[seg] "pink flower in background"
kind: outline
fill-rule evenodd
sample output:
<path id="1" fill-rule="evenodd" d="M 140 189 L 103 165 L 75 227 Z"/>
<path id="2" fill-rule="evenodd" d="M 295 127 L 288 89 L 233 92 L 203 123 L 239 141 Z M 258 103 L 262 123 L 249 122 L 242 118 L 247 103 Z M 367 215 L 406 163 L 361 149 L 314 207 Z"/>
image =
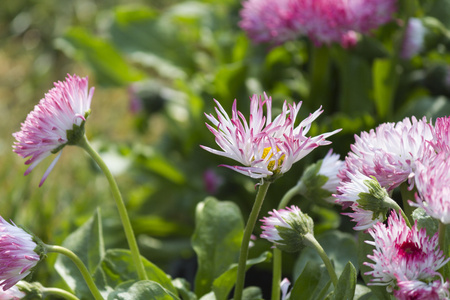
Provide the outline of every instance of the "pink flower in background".
<path id="1" fill-rule="evenodd" d="M 68 75 L 66 81 L 54 83 L 55 87 L 48 92 L 42 100 L 35 106 L 33 111 L 29 113 L 26 119 L 21 125 L 21 131 L 12 134 L 16 140 L 13 146 L 13 151 L 23 158 L 29 158 L 25 164 L 30 165 L 26 171 L 25 175 L 29 174 L 41 161 L 52 154 L 60 152 L 51 164 L 44 174 L 39 186 L 41 186 L 55 165 L 62 153 L 60 150 L 66 145 L 72 143 L 71 139 L 80 138 L 77 136 L 68 136 L 68 132 L 76 134 L 76 128 L 83 127 L 85 121 L 90 112 L 90 106 L 94 88 L 88 89 L 88 77 L 81 78 L 76 75 L 72 76 Z"/>
<path id="2" fill-rule="evenodd" d="M 411 119 L 407 118 L 400 122 L 396 123 L 384 123 L 380 125 L 374 130 L 373 129 L 368 132 L 362 132 L 359 136 L 355 135 L 355 143 L 351 145 L 351 151 L 346 158 L 346 167 L 340 172 L 339 177 L 345 182 L 350 180 L 348 171 L 352 172 L 358 170 L 367 176 L 373 176 L 377 179 L 381 186 L 391 190 L 407 180 L 412 188 L 414 181 L 415 162 L 423 156 L 427 149 L 431 147 L 430 142 L 433 138 L 434 130 L 433 126 L 427 122 L 425 117 L 419 121 L 413 116 Z"/>
<path id="3" fill-rule="evenodd" d="M 243 7 L 240 13 L 241 19 L 239 26 L 246 31 L 252 40 L 257 43 L 268 42 L 279 44 L 289 40 L 292 40 L 301 35 L 301 30 L 297 26 L 296 20 L 292 10 L 290 10 L 289 4 L 290 0 L 279 0 L 275 1 L 269 0 L 249 0 L 242 3 Z"/>
<path id="4" fill-rule="evenodd" d="M 422 164 L 421 162 L 417 162 L 417 173 L 415 178 L 416 186 L 418 192 L 416 195 L 416 203 L 409 201 L 410 205 L 414 206 L 421 207 L 426 211 L 428 215 L 446 224 L 450 224 L 450 197 L 450 160 L 447 153 L 441 152 L 426 164 Z"/>
<path id="5" fill-rule="evenodd" d="M 277 44 L 288 40 L 292 40 L 301 35 L 308 35 L 314 42 L 318 46 L 335 42 L 339 43 L 345 48 L 350 47 L 356 44 L 356 32 L 366 33 L 390 21 L 396 9 L 396 0 L 283 0 L 279 1 L 263 0 L 248 0 L 243 3 L 240 26 L 245 30 L 254 42 L 271 42 Z"/>
<path id="6" fill-rule="evenodd" d="M 429 283 L 424 282 L 416 280 L 407 280 L 403 281 L 399 278 L 397 278 L 397 282 L 398 290 L 394 290 L 394 296 L 399 300 L 438 300 L 447 299 L 450 297 L 449 290 L 449 285 L 448 281 L 444 282 L 442 278 Z"/>
<path id="7" fill-rule="evenodd" d="M 244 166 L 238 166 L 222 165 L 243 174 L 257 179 L 266 178 L 274 178 L 287 172 L 295 162 L 299 161 L 317 147 L 330 144 L 331 143 L 325 139 L 341 130 L 340 129 L 313 137 L 306 137 L 312 123 L 323 111 L 319 109 L 296 125 L 296 118 L 302 104 L 284 104 L 281 114 L 272 120 L 272 99 L 265 94 L 263 99 L 255 94 L 250 98 L 250 116 L 248 122 L 243 114 L 237 110 L 237 101 L 233 103 L 231 119 L 217 100 L 216 110 L 217 118 L 211 114 L 206 116 L 212 125 L 206 124 L 208 128 L 216 137 L 216 142 L 223 151 L 217 150 L 204 146 L 202 148 L 214 154 L 230 158 L 238 162 Z M 264 115 L 264 105 L 266 109 L 266 115 Z"/>
<path id="8" fill-rule="evenodd" d="M 12 286 L 12 287 L 5 291 L 1 289 L 0 290 L 0 300 L 18 300 L 23 298 L 27 295 L 26 294 L 18 289 L 17 286 Z"/>
<path id="9" fill-rule="evenodd" d="M 3 286 L 3 290 L 5 291 L 11 288 L 19 281 L 27 276 L 40 260 L 40 256 L 35 251 L 38 247 L 37 243 L 33 241 L 33 237 L 22 229 L 5 221 L 1 216 L 0 218 L 0 286 Z"/>
<path id="10" fill-rule="evenodd" d="M 421 20 L 416 18 L 410 18 L 406 26 L 407 26 L 401 48 L 401 52 L 400 55 L 402 59 L 409 59 L 419 53 L 423 48 L 426 30 Z"/>
<path id="11" fill-rule="evenodd" d="M 364 273 L 373 276 L 370 284 L 375 285 L 386 285 L 389 292 L 396 286 L 397 278 L 401 278 L 404 281 L 411 281 L 430 280 L 439 275 L 438 270 L 449 261 L 438 247 L 438 235 L 437 233 L 431 238 L 427 236 L 425 228 L 419 230 L 416 223 L 411 229 L 407 226 L 402 216 L 393 211 L 388 219 L 388 226 L 380 222 L 376 224 L 368 230 L 374 241 L 366 241 L 366 243 L 375 246 L 373 254 L 366 256 L 374 262 L 372 263 L 363 263 L 374 270 Z"/>

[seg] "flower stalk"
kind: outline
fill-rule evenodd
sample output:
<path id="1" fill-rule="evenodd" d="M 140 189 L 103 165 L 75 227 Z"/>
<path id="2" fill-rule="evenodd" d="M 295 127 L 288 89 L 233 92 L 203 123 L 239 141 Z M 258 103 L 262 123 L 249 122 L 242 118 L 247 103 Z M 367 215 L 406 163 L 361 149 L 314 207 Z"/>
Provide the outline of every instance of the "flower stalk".
<path id="1" fill-rule="evenodd" d="M 53 288 L 45 287 L 41 289 L 44 297 L 48 295 L 55 295 L 63 298 L 69 300 L 80 300 L 79 298 L 65 290 L 57 288 L 51 287 Z"/>
<path id="2" fill-rule="evenodd" d="M 254 228 L 257 219 L 268 189 L 270 185 L 270 181 L 264 181 L 259 187 L 259 189 L 245 228 L 241 246 L 239 259 L 238 264 L 237 276 L 234 296 L 234 300 L 241 300 L 245 282 L 246 261 L 247 261 L 250 238 Z"/>
<path id="3" fill-rule="evenodd" d="M 66 256 L 73 261 L 81 273 L 89 289 L 96 300 L 104 300 L 100 292 L 95 284 L 93 279 L 88 269 L 81 260 L 75 253 L 68 249 L 60 246 L 54 245 L 44 245 L 47 252 L 52 252 L 62 254 Z M 70 299 L 69 297 L 65 299 Z"/>
<path id="4" fill-rule="evenodd" d="M 129 246 L 136 269 L 140 280 L 144 280 L 148 279 L 146 273 L 144 266 L 142 262 L 139 250 L 137 243 L 125 205 L 117 184 L 112 174 L 107 166 L 98 153 L 93 149 L 85 136 L 79 141 L 78 145 L 86 151 L 94 160 L 102 170 L 106 177 L 110 185 L 111 190 L 113 194 L 116 204 Z"/>

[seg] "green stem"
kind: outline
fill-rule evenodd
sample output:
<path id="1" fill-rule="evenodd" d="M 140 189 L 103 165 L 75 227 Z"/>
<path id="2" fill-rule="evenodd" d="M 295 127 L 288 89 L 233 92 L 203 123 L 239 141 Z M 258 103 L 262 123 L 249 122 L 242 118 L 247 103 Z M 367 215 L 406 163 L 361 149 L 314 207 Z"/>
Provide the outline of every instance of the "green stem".
<path id="1" fill-rule="evenodd" d="M 319 47 L 312 46 L 311 53 L 311 62 L 310 66 L 311 82 L 309 101 L 310 104 L 321 103 L 325 107 L 330 107 L 329 99 L 328 94 L 329 96 L 330 62 L 329 48 L 325 46 Z"/>
<path id="2" fill-rule="evenodd" d="M 56 295 L 65 299 L 72 300 L 80 300 L 79 298 L 72 294 L 64 290 L 57 288 L 50 288 L 44 287 L 40 290 L 43 292 L 43 298 L 44 298 L 48 295 Z"/>
<path id="3" fill-rule="evenodd" d="M 414 209 L 413 207 L 409 205 L 408 200 L 414 201 L 416 189 L 408 190 L 409 186 L 407 182 L 405 182 L 400 185 L 400 189 L 402 200 L 403 208 L 405 212 L 409 217 L 408 218 L 411 223 L 412 221 L 412 213 Z"/>
<path id="4" fill-rule="evenodd" d="M 259 187 L 259 189 L 245 228 L 241 245 L 238 266 L 236 283 L 234 295 L 234 300 L 241 300 L 244 287 L 245 279 L 246 264 L 248 253 L 249 244 L 250 238 L 254 228 L 257 219 L 262 205 L 268 189 L 270 185 L 270 181 L 267 181 L 262 183 Z"/>
<path id="5" fill-rule="evenodd" d="M 280 285 L 282 273 L 282 251 L 274 247 L 273 252 L 273 266 L 272 289 L 272 295 L 271 300 L 280 300 Z M 278 206 L 278 209 L 281 209 L 287 207 L 289 202 L 303 187 L 303 184 L 300 180 L 297 184 L 285 193 Z"/>
<path id="6" fill-rule="evenodd" d="M 446 228 L 446 224 L 445 224 L 440 221 L 439 220 L 438 237 L 438 241 L 441 252 L 442 250 L 447 257 L 447 250 L 446 248 L 447 246 L 445 242 Z"/>
<path id="7" fill-rule="evenodd" d="M 120 192 L 116 182 L 112 174 L 107 166 L 98 153 L 92 148 L 87 139 L 85 135 L 84 138 L 80 140 L 78 146 L 82 147 L 96 162 L 102 170 L 106 177 L 108 181 L 116 203 L 122 223 L 129 246 L 136 269 L 140 280 L 144 280 L 148 279 L 140 254 L 136 239 L 134 235 L 133 229 L 123 200 Z"/>
<path id="8" fill-rule="evenodd" d="M 407 215 L 404 212 L 400 206 L 392 199 L 387 197 L 384 201 L 389 205 L 389 207 L 395 210 L 402 215 L 402 216 L 406 223 L 409 228 L 411 228 L 411 224 L 409 219 Z"/>
<path id="9" fill-rule="evenodd" d="M 306 241 L 308 241 L 310 246 L 315 249 L 321 258 L 325 265 L 330 277 L 333 284 L 335 288 L 337 287 L 338 279 L 333 266 L 330 260 L 322 247 L 311 233 L 307 233 L 304 237 Z"/>
<path id="10" fill-rule="evenodd" d="M 45 245 L 45 247 L 48 252 L 52 252 L 62 254 L 66 256 L 72 260 L 75 264 L 81 273 L 91 292 L 96 300 L 103 300 L 103 298 L 95 284 L 92 277 L 84 264 L 81 260 L 75 253 L 68 249 L 60 246 L 54 245 Z"/>

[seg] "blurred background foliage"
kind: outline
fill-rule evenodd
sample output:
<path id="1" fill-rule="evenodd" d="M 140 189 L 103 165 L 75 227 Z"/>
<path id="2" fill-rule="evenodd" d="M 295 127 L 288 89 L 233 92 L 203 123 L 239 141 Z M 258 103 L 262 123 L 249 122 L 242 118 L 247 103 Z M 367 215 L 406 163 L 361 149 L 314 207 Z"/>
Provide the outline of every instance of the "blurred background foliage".
<path id="1" fill-rule="evenodd" d="M 362 36 L 356 48 L 344 49 L 337 45 L 317 48 L 306 38 L 276 46 L 254 45 L 238 26 L 241 3 L 236 0 L 178 1 L 174 0 L 124 1 L 95 1 L 18 0 L 2 2 L 0 13 L 0 123 L 2 135 L 0 142 L 1 216 L 29 228 L 47 243 L 57 244 L 90 217 L 98 206 L 102 211 L 107 247 L 127 247 L 107 183 L 97 168 L 80 149 L 69 146 L 42 188 L 37 187 L 50 159 L 40 165 L 28 176 L 24 178 L 25 163 L 11 151 L 12 133 L 18 131 L 27 114 L 52 86 L 52 82 L 64 79 L 67 73 L 90 77 L 90 86 L 96 87 L 87 129 L 88 136 L 115 173 L 129 210 L 143 255 L 174 276 L 182 276 L 192 280 L 195 270 L 195 260 L 190 240 L 195 224 L 195 205 L 209 195 L 238 203 L 246 218 L 253 202 L 256 181 L 216 165 L 234 163 L 201 150 L 200 145 L 215 147 L 213 135 L 206 129 L 204 112 L 213 114 L 216 98 L 228 112 L 236 97 L 240 111 L 248 112 L 249 95 L 265 92 L 274 98 L 274 114 L 280 112 L 283 101 L 302 101 L 301 118 L 323 105 L 324 112 L 310 129 L 311 136 L 343 127 L 343 132 L 330 138 L 332 148 L 344 158 L 355 135 L 388 121 L 398 121 L 408 116 L 433 118 L 449 114 L 450 78 L 448 49 L 450 45 L 450 0 L 409 1 L 416 4 L 413 11 L 407 11 L 408 0 L 399 1 L 399 11 L 392 22 L 376 30 L 369 36 Z M 301 199 L 299 195 L 292 203 L 310 211 L 315 220 L 317 234 L 332 229 L 350 230 L 352 225 L 339 216 L 340 209 L 313 199 Z M 427 19 L 429 32 L 423 50 L 408 61 L 400 59 L 398 53 L 406 19 L 411 16 Z M 297 182 L 306 166 L 323 157 L 329 148 L 323 147 L 309 155 L 272 186 L 261 214 L 274 208 L 285 192 Z M 49 274 L 55 259 L 52 254 L 38 273 Z M 258 241 L 252 251 L 257 255 L 269 247 L 268 242 Z M 59 284 L 56 275 L 48 275 L 48 284 Z M 285 270 L 291 270 L 293 257 L 285 260 Z"/>

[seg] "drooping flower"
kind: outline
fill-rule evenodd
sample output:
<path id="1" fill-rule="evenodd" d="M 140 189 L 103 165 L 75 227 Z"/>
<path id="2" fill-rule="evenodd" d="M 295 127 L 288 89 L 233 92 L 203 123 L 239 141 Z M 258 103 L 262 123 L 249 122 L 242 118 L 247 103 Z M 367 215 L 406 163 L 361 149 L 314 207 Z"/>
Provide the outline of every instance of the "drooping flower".
<path id="1" fill-rule="evenodd" d="M 276 247 L 288 252 L 295 252 L 301 250 L 305 243 L 305 235 L 309 234 L 313 234 L 313 227 L 314 225 L 312 219 L 307 215 L 301 212 L 299 208 L 295 206 L 292 206 L 285 209 L 273 210 L 273 212 L 269 212 L 270 217 L 265 217 L 259 221 L 263 222 L 262 231 L 261 237 L 275 244 Z"/>
<path id="2" fill-rule="evenodd" d="M 374 176 L 382 186 L 390 191 L 404 182 L 409 181 L 411 188 L 414 184 L 415 162 L 422 157 L 424 152 L 431 147 L 430 142 L 433 138 L 434 127 L 427 122 L 425 117 L 419 121 L 414 116 L 411 119 L 407 118 L 400 122 L 396 123 L 384 123 L 380 125 L 374 130 L 367 132 L 362 132 L 359 136 L 355 135 L 355 143 L 351 145 L 351 151 L 346 158 L 346 165 L 339 174 L 339 176 L 343 182 L 349 181 L 348 174 L 358 170 L 367 176 Z"/>
<path id="3" fill-rule="evenodd" d="M 400 55 L 402 59 L 409 59 L 418 54 L 423 48 L 426 31 L 426 29 L 421 20 L 417 18 L 410 18 L 408 21 L 403 41 L 402 43 Z"/>
<path id="4" fill-rule="evenodd" d="M 416 195 L 416 203 L 409 201 L 410 206 L 422 207 L 428 215 L 446 224 L 450 224 L 450 201 L 449 197 L 450 193 L 450 160 L 447 153 L 441 152 L 426 164 L 420 162 L 416 162 L 417 168 L 415 180 L 418 193 Z"/>
<path id="5" fill-rule="evenodd" d="M 231 119 L 219 102 L 215 101 L 217 105 L 216 110 L 217 118 L 211 114 L 206 116 L 212 125 L 206 124 L 208 128 L 216 137 L 216 142 L 223 151 L 216 150 L 202 145 L 202 148 L 212 153 L 233 159 L 244 166 L 236 166 L 222 165 L 245 175 L 258 179 L 262 178 L 273 179 L 287 172 L 295 162 L 299 161 L 317 147 L 331 143 L 325 139 L 341 130 L 325 133 L 315 137 L 307 137 L 311 124 L 323 111 L 319 109 L 296 125 L 296 118 L 302 104 L 290 104 L 284 103 L 282 113 L 272 120 L 272 98 L 264 94 L 264 98 L 253 95 L 250 100 L 250 115 L 248 123 L 243 114 L 237 110 L 237 101 L 233 103 Z M 264 116 L 264 105 L 268 113 Z"/>
<path id="6" fill-rule="evenodd" d="M 336 202 L 345 208 L 350 207 L 354 211 L 351 213 L 344 213 L 352 218 L 352 221 L 356 222 L 355 230 L 365 230 L 371 227 L 378 222 L 383 222 L 386 218 L 388 211 L 392 208 L 391 201 L 387 192 L 378 182 L 374 177 L 369 177 L 356 170 L 354 175 L 351 171 L 347 171 L 347 175 L 350 180 L 341 182 L 341 185 L 337 187 L 338 193 L 334 195 Z"/>
<path id="7" fill-rule="evenodd" d="M 0 300 L 18 300 L 23 298 L 27 295 L 26 294 L 18 289 L 17 286 L 13 286 L 7 290 L 0 289 Z"/>
<path id="8" fill-rule="evenodd" d="M 44 174 L 39 186 L 42 185 L 60 157 L 62 152 L 60 151 L 65 145 L 76 144 L 82 135 L 84 135 L 84 124 L 90 112 L 90 106 L 94 88 L 88 89 L 88 77 L 81 78 L 76 75 L 69 75 L 64 82 L 54 82 L 55 87 L 51 89 L 39 103 L 35 106 L 33 111 L 29 113 L 25 121 L 21 125 L 21 131 L 12 134 L 16 140 L 13 146 L 13 151 L 23 158 L 29 158 L 25 164 L 30 165 L 26 171 L 25 175 L 29 174 L 41 161 L 52 154 L 59 153 Z"/>
<path id="9" fill-rule="evenodd" d="M 340 180 L 337 175 L 344 166 L 344 161 L 340 160 L 340 155 L 335 153 L 330 149 L 326 156 L 321 160 L 309 166 L 304 172 L 300 180 L 302 185 L 301 194 L 311 199 L 323 199 L 330 202 L 334 202 L 334 197 L 331 195 L 336 193 Z"/>
<path id="10" fill-rule="evenodd" d="M 397 278 L 397 282 L 398 290 L 394 290 L 394 296 L 399 300 L 438 300 L 449 299 L 450 296 L 449 291 L 449 281 L 443 282 L 442 278 L 436 280 L 428 283 L 422 281 L 416 280 L 407 280 L 403 281 L 399 278 Z"/>
<path id="11" fill-rule="evenodd" d="M 3 286 L 4 291 L 8 290 L 18 282 L 30 274 L 33 269 L 40 260 L 44 252 L 41 246 L 36 242 L 34 237 L 21 228 L 7 222 L 1 217 L 0 218 L 0 286 Z"/>
<path id="12" fill-rule="evenodd" d="M 365 262 L 364 264 L 374 269 L 364 274 L 374 276 L 369 284 L 376 285 L 386 285 L 388 291 L 392 291 L 397 284 L 397 278 L 401 278 L 404 281 L 428 281 L 440 275 L 437 271 L 449 261 L 449 258 L 445 258 L 443 252 L 439 249 L 437 233 L 432 237 L 427 236 L 425 228 L 419 230 L 417 226 L 417 221 L 410 229 L 406 224 L 402 216 L 393 211 L 388 219 L 388 226 L 380 222 L 371 227 L 368 231 L 374 240 L 365 242 L 376 247 L 374 248 L 373 255 L 366 256 L 373 261 L 373 263 Z"/>
<path id="13" fill-rule="evenodd" d="M 290 281 L 286 278 L 285 278 L 281 281 L 280 285 L 281 295 L 281 300 L 285 300 L 289 298 L 291 292 L 289 290 L 290 285 Z"/>

